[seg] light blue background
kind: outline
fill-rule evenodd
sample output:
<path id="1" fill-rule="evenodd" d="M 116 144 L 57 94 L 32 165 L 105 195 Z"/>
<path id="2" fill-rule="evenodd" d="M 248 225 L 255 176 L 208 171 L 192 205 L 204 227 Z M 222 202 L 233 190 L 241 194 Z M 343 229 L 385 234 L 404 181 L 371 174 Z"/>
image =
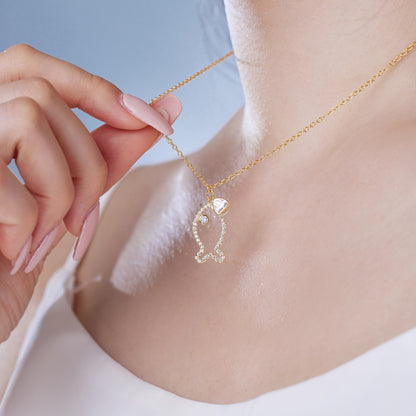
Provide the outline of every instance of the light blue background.
<path id="1" fill-rule="evenodd" d="M 108 79 L 124 91 L 138 96 L 147 101 L 229 51 L 231 47 L 226 38 L 223 15 L 214 11 L 215 0 L 124 0 L 120 1 L 98 0 L 72 0 L 68 1 L 46 0 L 0 0 L 0 51 L 20 42 L 27 43 L 47 53 L 71 62 L 85 69 Z M 196 150 L 212 137 L 243 103 L 243 95 L 233 57 L 176 92 L 183 104 L 183 112 L 175 124 L 175 133 L 171 136 L 185 154 Z M 176 154 L 163 139 L 136 163 L 147 164 L 177 158 Z M 90 131 L 103 123 L 75 110 Z M 11 167 L 15 172 L 15 166 L 12 162 Z"/>

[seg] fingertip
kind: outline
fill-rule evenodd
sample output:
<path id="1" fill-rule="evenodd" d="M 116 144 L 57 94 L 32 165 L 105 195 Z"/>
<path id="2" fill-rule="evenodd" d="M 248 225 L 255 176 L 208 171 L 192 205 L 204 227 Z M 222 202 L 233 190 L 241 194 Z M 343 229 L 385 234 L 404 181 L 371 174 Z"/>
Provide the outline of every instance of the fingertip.
<path id="1" fill-rule="evenodd" d="M 161 96 L 161 98 L 154 102 L 153 106 L 159 110 L 163 110 L 167 112 L 169 116 L 169 123 L 172 124 L 174 123 L 181 113 L 183 108 L 182 104 L 178 97 L 171 93 Z"/>
<path id="2" fill-rule="evenodd" d="M 161 113 L 141 99 L 130 94 L 124 93 L 122 95 L 121 102 L 123 106 L 130 114 L 164 134 L 170 134 L 173 132 L 172 128 L 169 123 L 164 117 Z"/>

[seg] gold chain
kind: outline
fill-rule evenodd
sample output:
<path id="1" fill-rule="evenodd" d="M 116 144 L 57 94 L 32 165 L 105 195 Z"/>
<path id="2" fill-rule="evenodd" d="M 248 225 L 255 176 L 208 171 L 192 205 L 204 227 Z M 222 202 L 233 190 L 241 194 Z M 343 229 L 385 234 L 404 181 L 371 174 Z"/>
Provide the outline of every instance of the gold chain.
<path id="1" fill-rule="evenodd" d="M 397 63 L 413 49 L 416 45 L 415 41 L 401 52 L 374 75 L 327 112 L 289 138 L 285 141 L 269 151 L 228 176 L 220 180 L 214 184 L 209 184 L 172 140 L 171 138 L 166 135 L 165 138 L 171 146 L 184 161 L 189 168 L 204 185 L 207 189 L 207 195 L 209 202 L 215 198 L 214 189 L 226 183 L 250 169 L 266 159 L 287 145 L 292 142 L 324 120 L 331 114 L 348 102 L 376 80 Z M 171 93 L 231 56 L 235 52 L 231 51 L 225 55 L 166 91 L 150 101 L 150 105 L 165 95 Z"/>

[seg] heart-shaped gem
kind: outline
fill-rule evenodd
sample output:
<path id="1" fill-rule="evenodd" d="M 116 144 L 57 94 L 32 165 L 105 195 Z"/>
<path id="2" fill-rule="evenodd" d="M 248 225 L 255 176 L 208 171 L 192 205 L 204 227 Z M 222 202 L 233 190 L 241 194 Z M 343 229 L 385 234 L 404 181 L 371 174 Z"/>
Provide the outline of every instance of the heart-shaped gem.
<path id="1" fill-rule="evenodd" d="M 229 202 L 226 200 L 222 198 L 214 198 L 212 202 L 212 205 L 214 210 L 217 215 L 221 215 L 225 214 L 228 210 L 229 206 Z"/>

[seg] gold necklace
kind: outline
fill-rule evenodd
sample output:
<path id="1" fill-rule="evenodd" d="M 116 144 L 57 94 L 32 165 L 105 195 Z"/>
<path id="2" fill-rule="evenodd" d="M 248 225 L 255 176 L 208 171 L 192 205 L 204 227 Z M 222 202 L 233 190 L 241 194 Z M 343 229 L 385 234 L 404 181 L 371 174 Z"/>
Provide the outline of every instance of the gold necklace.
<path id="1" fill-rule="evenodd" d="M 177 146 L 168 135 L 164 136 L 170 145 L 178 154 L 192 172 L 202 183 L 206 187 L 207 203 L 199 209 L 193 221 L 192 228 L 193 234 L 199 248 L 195 258 L 198 263 L 204 263 L 210 258 L 221 264 L 225 259 L 225 254 L 220 250 L 226 233 L 226 224 L 223 216 L 228 212 L 230 204 L 226 199 L 215 196 L 214 190 L 224 184 L 252 168 L 295 140 L 325 119 L 367 87 L 410 52 L 416 45 L 416 40 L 405 49 L 389 62 L 379 71 L 335 106 L 285 141 L 264 154 L 228 176 L 218 181 L 214 184 L 209 184 Z M 204 225 L 209 223 L 208 210 L 220 218 L 222 228 L 220 237 L 215 247 L 215 253 L 205 253 L 205 246 L 199 237 L 198 228 L 199 224 Z M 163 96 L 176 90 L 231 56 L 235 52 L 231 51 L 220 58 L 151 100 L 149 104 L 151 105 Z"/>

